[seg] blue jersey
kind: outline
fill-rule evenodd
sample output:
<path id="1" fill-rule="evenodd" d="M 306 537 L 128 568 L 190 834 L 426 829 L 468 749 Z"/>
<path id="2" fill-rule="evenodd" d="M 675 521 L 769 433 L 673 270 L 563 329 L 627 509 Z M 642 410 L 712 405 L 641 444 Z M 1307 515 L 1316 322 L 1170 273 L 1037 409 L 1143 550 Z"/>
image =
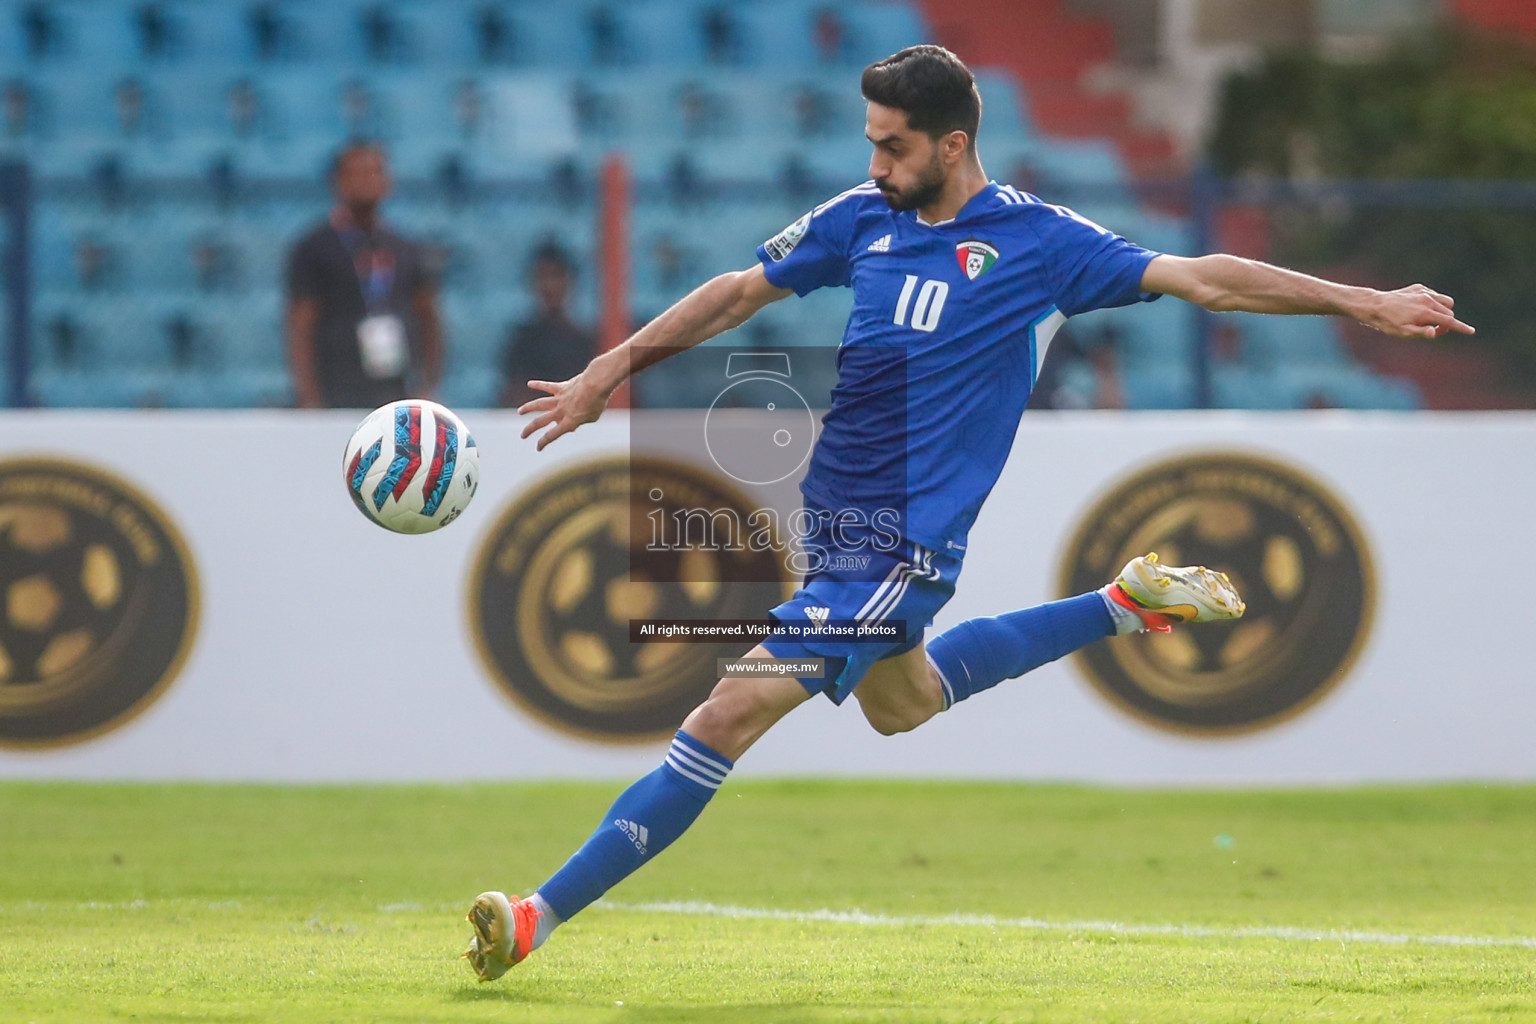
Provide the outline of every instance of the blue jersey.
<path id="1" fill-rule="evenodd" d="M 968 530 L 1001 472 L 1047 347 L 1056 330 L 1073 314 L 1157 298 L 1139 291 L 1145 267 L 1156 255 L 1066 209 L 993 182 L 968 201 L 955 218 L 933 225 L 889 207 L 873 181 L 864 183 L 820 205 L 757 249 L 768 282 L 803 295 L 822 287 L 852 287 L 855 300 L 838 353 L 838 380 L 802 489 L 809 503 L 826 509 L 897 510 L 903 536 L 934 549 L 963 549 Z"/>

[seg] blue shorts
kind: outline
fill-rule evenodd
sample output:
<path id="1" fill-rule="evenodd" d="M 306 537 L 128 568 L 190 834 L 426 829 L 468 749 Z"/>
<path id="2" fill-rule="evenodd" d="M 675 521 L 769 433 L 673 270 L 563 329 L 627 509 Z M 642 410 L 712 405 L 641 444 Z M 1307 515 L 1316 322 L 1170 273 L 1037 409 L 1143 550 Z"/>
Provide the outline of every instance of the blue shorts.
<path id="1" fill-rule="evenodd" d="M 821 563 L 808 573 L 792 598 L 769 611 L 774 622 L 813 622 L 818 619 L 866 624 L 902 623 L 899 639 L 877 641 L 771 634 L 762 646 L 776 658 L 825 658 L 824 677 L 799 680 L 811 694 L 823 693 L 840 705 L 876 661 L 906 653 L 921 644 L 925 629 L 953 594 L 962 563 L 960 551 L 939 551 L 905 540 L 875 544 L 872 535 L 862 544 L 830 543 L 824 517 L 822 529 L 806 539 L 807 549 L 820 546 Z"/>

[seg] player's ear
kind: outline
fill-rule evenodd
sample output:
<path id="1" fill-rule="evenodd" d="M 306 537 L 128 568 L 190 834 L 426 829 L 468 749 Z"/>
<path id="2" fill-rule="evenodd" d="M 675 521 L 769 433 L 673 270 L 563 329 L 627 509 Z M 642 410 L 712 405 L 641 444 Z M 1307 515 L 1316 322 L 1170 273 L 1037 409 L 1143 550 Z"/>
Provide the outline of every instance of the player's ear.
<path id="1" fill-rule="evenodd" d="M 949 163 L 956 162 L 962 158 L 969 148 L 969 137 L 964 131 L 956 130 L 946 134 L 940 141 L 940 148 L 943 159 Z"/>

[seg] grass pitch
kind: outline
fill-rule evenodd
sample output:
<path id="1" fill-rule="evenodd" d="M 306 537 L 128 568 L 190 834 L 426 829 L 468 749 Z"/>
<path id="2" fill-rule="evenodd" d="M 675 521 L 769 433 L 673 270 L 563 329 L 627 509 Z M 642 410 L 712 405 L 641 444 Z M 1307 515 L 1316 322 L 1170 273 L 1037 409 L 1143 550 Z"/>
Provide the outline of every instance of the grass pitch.
<path id="1" fill-rule="evenodd" d="M 691 833 L 497 983 L 480 986 L 456 956 L 468 940 L 467 901 L 486 887 L 525 891 L 541 882 L 586 835 L 616 793 L 613 785 L 313 788 L 0 783 L 0 1021 L 419 1022 L 897 1022 L 1536 1020 L 1536 788 L 1457 787 L 1306 792 L 1186 793 L 971 784 L 729 782 Z"/>

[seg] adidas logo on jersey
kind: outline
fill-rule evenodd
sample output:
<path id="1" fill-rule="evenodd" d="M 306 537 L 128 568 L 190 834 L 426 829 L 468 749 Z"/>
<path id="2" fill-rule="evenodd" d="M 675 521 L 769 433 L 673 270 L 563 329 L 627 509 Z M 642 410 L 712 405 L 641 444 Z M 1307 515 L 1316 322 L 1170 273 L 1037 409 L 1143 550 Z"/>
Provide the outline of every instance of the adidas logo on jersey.
<path id="1" fill-rule="evenodd" d="M 642 856 L 648 855 L 647 843 L 648 839 L 648 831 L 647 827 L 625 819 L 615 819 L 614 824 L 623 831 Z"/>
<path id="2" fill-rule="evenodd" d="M 876 252 L 889 252 L 892 235 L 886 234 L 868 245 L 867 251 Z"/>
<path id="3" fill-rule="evenodd" d="M 817 607 L 811 606 L 804 609 L 805 613 L 813 625 L 815 629 L 819 630 L 825 627 L 828 621 L 830 613 L 830 608 L 826 607 Z"/>

